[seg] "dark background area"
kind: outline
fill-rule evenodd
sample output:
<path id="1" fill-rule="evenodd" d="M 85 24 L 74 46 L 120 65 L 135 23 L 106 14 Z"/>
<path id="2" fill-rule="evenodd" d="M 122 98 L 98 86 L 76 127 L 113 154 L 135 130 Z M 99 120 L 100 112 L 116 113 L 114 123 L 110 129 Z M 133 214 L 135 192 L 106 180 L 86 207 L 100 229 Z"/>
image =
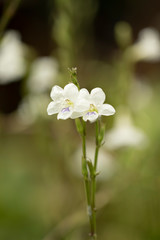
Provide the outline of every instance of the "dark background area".
<path id="1" fill-rule="evenodd" d="M 115 0 L 111 1 L 100 0 L 102 1 L 98 1 L 98 9 L 94 20 L 93 27 L 93 33 L 95 45 L 95 52 L 102 57 L 108 51 L 116 47 L 116 44 L 114 38 L 114 27 L 117 22 L 122 21 L 126 21 L 132 26 L 135 38 L 140 30 L 146 27 L 150 26 L 154 27 L 160 31 L 160 3 L 158 0 L 148 1 L 143 0 L 139 1 L 125 0 L 121 1 Z M 8 28 L 19 30 L 21 32 L 23 41 L 32 46 L 36 48 L 41 55 L 49 54 L 51 50 L 56 48 L 56 44 L 51 37 L 52 23 L 54 24 L 56 17 L 56 7 L 54 1 L 36 0 L 33 1 L 29 0 L 23 0 L 18 10 L 15 15 L 11 20 L 8 26 Z M 1 3 L 0 7 L 2 10 L 3 3 Z"/>

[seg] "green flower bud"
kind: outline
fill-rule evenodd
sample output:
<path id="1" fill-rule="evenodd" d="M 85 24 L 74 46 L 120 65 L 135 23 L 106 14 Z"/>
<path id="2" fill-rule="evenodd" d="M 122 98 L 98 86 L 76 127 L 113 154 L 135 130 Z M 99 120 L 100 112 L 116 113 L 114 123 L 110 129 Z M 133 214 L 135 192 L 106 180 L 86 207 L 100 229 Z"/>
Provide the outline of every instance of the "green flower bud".
<path id="1" fill-rule="evenodd" d="M 75 84 L 78 88 L 80 91 L 80 87 L 77 79 L 77 68 L 76 67 L 74 68 L 68 68 L 68 69 L 70 73 L 71 82 Z"/>

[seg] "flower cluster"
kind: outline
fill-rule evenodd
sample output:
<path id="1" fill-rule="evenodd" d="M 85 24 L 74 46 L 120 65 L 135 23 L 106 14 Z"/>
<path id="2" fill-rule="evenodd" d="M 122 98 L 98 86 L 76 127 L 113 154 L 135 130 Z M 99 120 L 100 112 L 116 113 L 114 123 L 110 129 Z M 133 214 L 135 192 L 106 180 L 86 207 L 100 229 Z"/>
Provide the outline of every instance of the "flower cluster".
<path id="1" fill-rule="evenodd" d="M 65 119 L 63 120 L 70 118 L 74 119 L 80 117 L 82 117 L 84 121 L 88 121 L 92 122 L 96 121 L 101 115 L 107 116 L 112 115 L 115 113 L 115 109 L 110 105 L 108 104 L 104 104 L 105 98 L 106 98 L 105 94 L 101 88 L 95 88 L 89 93 L 87 89 L 83 88 L 79 90 L 75 84 L 71 83 L 69 83 L 63 89 L 57 85 L 53 87 L 51 93 L 51 97 L 54 101 L 50 102 L 47 109 L 48 115 L 57 114 L 57 119 Z"/>

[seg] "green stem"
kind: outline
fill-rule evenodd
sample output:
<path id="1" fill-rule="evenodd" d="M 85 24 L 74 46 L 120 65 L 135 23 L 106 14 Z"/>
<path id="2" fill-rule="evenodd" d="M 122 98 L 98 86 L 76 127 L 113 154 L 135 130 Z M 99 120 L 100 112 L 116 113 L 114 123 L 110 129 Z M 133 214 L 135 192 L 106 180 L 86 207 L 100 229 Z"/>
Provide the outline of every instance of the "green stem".
<path id="1" fill-rule="evenodd" d="M 98 156 L 99 150 L 99 146 L 100 148 L 98 139 L 99 133 L 99 127 L 100 129 L 98 119 L 96 122 L 96 148 L 95 152 L 94 165 L 94 170 L 96 173 L 97 167 Z"/>
<path id="2" fill-rule="evenodd" d="M 85 122 L 83 122 L 83 128 L 82 143 L 83 154 L 82 161 L 82 173 L 84 178 L 85 186 L 87 200 L 87 204 L 90 205 L 90 192 L 89 183 L 88 172 L 87 168 L 86 155 L 86 135 Z"/>
<path id="3" fill-rule="evenodd" d="M 91 181 L 91 199 L 92 209 L 93 215 L 94 231 L 94 238 L 92 239 L 97 239 L 96 230 L 96 209 L 95 200 L 96 186 L 96 182 L 97 166 L 98 157 L 99 149 L 100 147 L 98 138 L 99 134 L 99 128 L 100 130 L 98 119 L 96 122 L 96 147 L 95 151 L 94 164 L 94 174 L 92 174 Z"/>
<path id="4" fill-rule="evenodd" d="M 8 23 L 12 17 L 15 13 L 21 1 L 22 0 L 11 0 L 9 4 L 6 8 L 2 16 L 0 23 L 0 39 L 1 39 L 3 32 L 5 29 Z"/>
<path id="5" fill-rule="evenodd" d="M 91 240 L 95 240 L 96 238 L 96 232 L 95 215 L 95 211 L 93 210 L 93 206 L 91 200 L 91 182 L 88 173 L 87 165 L 86 150 L 86 123 L 82 120 L 83 129 L 82 140 L 83 157 L 82 158 L 82 172 L 84 179 L 85 190 L 86 194 L 87 204 L 87 211 L 89 219 L 90 227 L 90 238 Z"/>

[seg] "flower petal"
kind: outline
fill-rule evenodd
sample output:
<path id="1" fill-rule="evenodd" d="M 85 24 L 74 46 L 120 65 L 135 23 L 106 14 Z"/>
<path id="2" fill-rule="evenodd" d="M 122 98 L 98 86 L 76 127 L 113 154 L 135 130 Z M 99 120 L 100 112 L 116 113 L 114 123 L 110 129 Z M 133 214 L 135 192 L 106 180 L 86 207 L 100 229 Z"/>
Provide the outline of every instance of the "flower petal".
<path id="1" fill-rule="evenodd" d="M 83 116 L 83 112 L 76 112 L 74 111 L 71 116 L 72 119 L 78 118 Z"/>
<path id="2" fill-rule="evenodd" d="M 83 115 L 83 120 L 85 121 L 89 120 L 91 123 L 97 120 L 98 116 L 99 116 L 97 112 L 87 112 L 87 113 Z"/>
<path id="3" fill-rule="evenodd" d="M 89 93 L 87 89 L 83 88 L 79 91 L 79 96 L 78 97 L 80 98 L 89 99 Z"/>
<path id="4" fill-rule="evenodd" d="M 58 113 L 57 118 L 57 119 L 61 119 L 65 120 L 71 117 L 72 113 L 73 113 L 73 109 L 70 107 L 65 107 L 67 108 L 62 108 L 60 112 Z"/>
<path id="5" fill-rule="evenodd" d="M 94 104 L 95 103 L 96 105 L 100 105 L 104 103 L 105 99 L 105 94 L 101 88 L 94 88 L 91 92 L 91 98 Z"/>
<path id="6" fill-rule="evenodd" d="M 90 97 L 88 90 L 84 88 L 82 88 L 79 92 L 79 93 L 76 103 L 75 101 L 74 110 L 76 112 L 83 112 L 88 110 L 90 105 L 89 99 Z"/>
<path id="7" fill-rule="evenodd" d="M 115 109 L 113 108 L 114 107 L 109 104 L 104 104 L 100 107 L 99 112 L 100 115 L 109 116 L 115 114 Z"/>
<path id="8" fill-rule="evenodd" d="M 50 102 L 47 108 L 48 115 L 50 115 L 55 114 L 59 112 L 61 107 L 61 103 L 60 102 L 56 102 L 52 101 L 53 102 Z"/>
<path id="9" fill-rule="evenodd" d="M 72 100 L 70 101 L 74 102 L 78 96 L 78 88 L 72 83 L 67 84 L 64 88 L 64 97 L 67 99 Z"/>
<path id="10" fill-rule="evenodd" d="M 53 87 L 51 91 L 51 94 L 50 95 L 53 100 L 60 100 L 63 96 L 63 89 L 60 87 L 56 85 L 56 86 Z"/>
<path id="11" fill-rule="evenodd" d="M 82 98 L 78 99 L 80 98 L 78 98 L 76 103 L 74 107 L 74 111 L 77 112 L 83 112 L 88 110 L 90 105 L 89 101 L 86 100 Z"/>

